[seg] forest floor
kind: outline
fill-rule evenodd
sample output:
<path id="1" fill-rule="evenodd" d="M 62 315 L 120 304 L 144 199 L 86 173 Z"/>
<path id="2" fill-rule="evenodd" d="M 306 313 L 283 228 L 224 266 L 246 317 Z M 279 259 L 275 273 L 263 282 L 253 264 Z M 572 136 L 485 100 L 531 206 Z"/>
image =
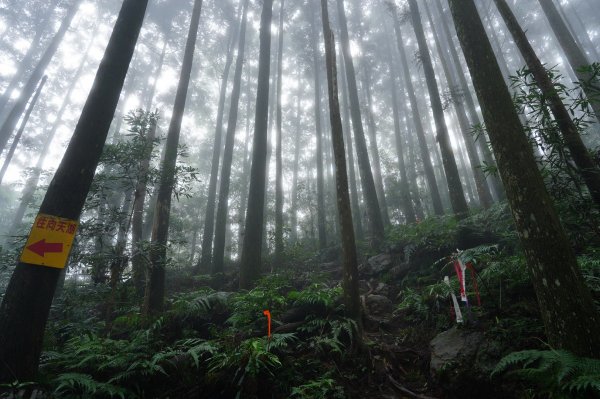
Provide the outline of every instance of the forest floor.
<path id="1" fill-rule="evenodd" d="M 360 289 L 364 313 L 362 335 L 354 321 L 345 316 L 341 298 L 341 268 L 336 247 L 315 255 L 299 246 L 289 249 L 288 261 L 276 272 L 261 279 L 252 291 L 238 291 L 235 271 L 222 276 L 192 276 L 188 268 L 168 270 L 168 299 L 161 318 L 143 319 L 132 286 L 126 281 L 117 293 L 117 310 L 106 317 L 109 288 L 67 281 L 51 312 L 41 363 L 41 376 L 36 382 L 15 382 L 11 393 L 28 398 L 33 389 L 38 398 L 365 398 L 522 398 L 547 397 L 539 386 L 492 373 L 500 358 L 514 351 L 547 349 L 538 307 L 507 207 L 501 204 L 487 211 L 479 212 L 460 222 L 451 217 L 429 218 L 417 224 L 388 230 L 386 249 L 379 254 L 361 246 Z M 578 249 L 579 263 L 596 300 L 600 299 L 600 255 L 598 237 L 590 236 Z M 474 267 L 465 274 L 467 305 L 460 300 L 460 285 L 452 263 L 457 259 Z M 451 293 L 458 295 L 464 322 L 457 323 Z M 272 334 L 269 339 L 266 311 L 272 316 Z M 589 397 L 589 391 L 582 390 L 572 397 Z M 449 276 L 449 284 L 444 283 L 444 276 Z"/>

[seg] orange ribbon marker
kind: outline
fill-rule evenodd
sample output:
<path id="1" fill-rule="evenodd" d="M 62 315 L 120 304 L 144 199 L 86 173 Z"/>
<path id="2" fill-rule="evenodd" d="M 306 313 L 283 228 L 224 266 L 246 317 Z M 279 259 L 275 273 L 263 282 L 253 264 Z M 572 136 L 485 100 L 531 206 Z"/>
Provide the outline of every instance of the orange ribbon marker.
<path id="1" fill-rule="evenodd" d="M 264 310 L 263 313 L 266 317 L 267 315 L 268 323 L 268 336 L 270 339 L 271 333 L 271 315 L 269 310 Z"/>

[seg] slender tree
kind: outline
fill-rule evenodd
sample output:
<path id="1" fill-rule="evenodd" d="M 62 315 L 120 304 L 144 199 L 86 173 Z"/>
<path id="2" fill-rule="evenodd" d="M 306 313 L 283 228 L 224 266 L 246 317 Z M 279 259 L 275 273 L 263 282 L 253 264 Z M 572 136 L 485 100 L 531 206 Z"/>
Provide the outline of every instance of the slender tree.
<path id="1" fill-rule="evenodd" d="M 245 53 L 245 48 L 248 2 L 248 0 L 244 0 L 239 38 L 237 58 L 235 68 L 230 108 L 225 139 L 225 147 L 223 157 L 219 195 L 219 201 L 217 210 L 212 273 L 222 273 L 223 271 L 226 231 L 228 215 L 228 209 L 231 169 L 232 165 L 239 106 L 239 102 L 241 89 L 241 82 Z"/>
<path id="2" fill-rule="evenodd" d="M 316 143 L 317 195 L 317 211 L 318 215 L 317 220 L 318 229 L 319 249 L 322 250 L 327 246 L 325 205 L 324 182 L 323 153 L 323 135 L 321 123 L 322 118 L 321 111 L 321 79 L 319 65 L 318 39 L 319 35 L 316 22 L 318 7 L 314 5 L 311 17 L 311 38 L 312 60 L 312 65 L 314 80 L 314 102 Z"/>
<path id="3" fill-rule="evenodd" d="M 91 90 L 70 143 L 40 206 L 40 213 L 76 220 L 80 215 L 94 175 L 118 100 L 145 14 L 147 0 L 125 0 L 121 9 Z M 0 306 L 0 382 L 30 381 L 36 373 L 43 340 L 43 334 L 57 283 L 61 273 L 60 269 L 45 267 L 19 262 L 12 276 Z"/>
<path id="4" fill-rule="evenodd" d="M 260 272 L 263 233 L 266 168 L 267 136 L 268 120 L 269 88 L 271 32 L 272 8 L 273 0 L 264 0 L 261 14 L 260 33 L 259 68 L 255 115 L 255 125 L 253 143 L 253 150 L 247 210 L 245 224 L 245 232 L 240 265 L 240 288 L 247 289 L 252 287 Z"/>
<path id="5" fill-rule="evenodd" d="M 43 75 L 48 65 L 52 59 L 64 37 L 79 7 L 81 0 L 74 0 L 69 7 L 65 16 L 57 32 L 42 55 L 40 60 L 34 69 L 21 91 L 21 94 L 14 104 L 0 128 L 0 152 L 3 151 L 9 139 L 24 111 L 28 100 L 31 96 Z"/>
<path id="6" fill-rule="evenodd" d="M 449 0 L 450 6 L 459 38 L 477 93 L 501 176 L 505 186 L 508 200 L 524 251 L 528 267 L 537 297 L 549 342 L 553 347 L 567 349 L 581 356 L 600 356 L 600 316 L 581 275 L 575 256 L 545 187 L 541 174 L 537 168 L 533 153 L 513 105 L 511 96 L 503 80 L 501 71 L 496 60 L 473 0 Z"/>
<path id="7" fill-rule="evenodd" d="M 284 242 L 283 237 L 283 172 L 282 149 L 282 98 L 283 66 L 284 22 L 284 0 L 281 0 L 280 5 L 279 25 L 278 34 L 278 55 L 276 115 L 276 163 L 275 202 L 275 267 L 279 267 L 283 259 Z"/>
<path id="8" fill-rule="evenodd" d="M 391 52 L 388 53 L 389 73 L 389 86 L 392 98 L 392 110 L 394 122 L 394 135 L 396 143 L 396 149 L 400 174 L 400 181 L 402 210 L 407 222 L 412 224 L 416 221 L 414 208 L 412 202 L 406 167 L 404 157 L 404 142 L 402 135 L 400 124 L 399 105 L 395 72 Z"/>
<path id="9" fill-rule="evenodd" d="M 188 33 L 181 72 L 174 103 L 172 116 L 167 135 L 164 158 L 162 163 L 152 230 L 150 257 L 150 265 L 145 294 L 143 311 L 147 315 L 155 314 L 162 310 L 164 299 L 165 269 L 172 192 L 175 181 L 176 164 L 180 132 L 185 107 L 195 48 L 202 4 L 202 0 L 195 0 Z"/>
<path id="10" fill-rule="evenodd" d="M 157 122 L 158 114 L 151 117 L 149 129 L 143 138 L 144 146 L 144 153 L 139 166 L 137 180 L 135 189 L 131 223 L 131 243 L 132 253 L 131 257 L 132 273 L 132 278 L 134 285 L 136 294 L 138 298 L 143 298 L 144 294 L 146 273 L 146 260 L 142 251 L 143 229 L 143 215 L 146 202 L 148 183 L 148 176 L 157 130 L 158 120 Z M 166 34 L 163 38 L 163 44 L 158 63 L 154 73 L 155 77 L 147 95 L 146 106 L 147 111 L 151 110 L 157 82 L 163 67 L 168 40 Z"/>
<path id="11" fill-rule="evenodd" d="M 599 122 L 600 122 L 600 96 L 597 89 L 590 87 L 591 85 L 598 86 L 600 79 L 588 71 L 581 68 L 591 65 L 585 54 L 578 44 L 560 15 L 552 0 L 538 0 L 543 11 L 556 37 L 568 60 L 569 64 L 579 81 L 584 83 L 582 87 Z"/>
<path id="12" fill-rule="evenodd" d="M 427 3 L 424 3 L 426 12 L 433 34 L 436 47 L 440 58 L 440 62 L 448 83 L 451 97 L 459 124 L 463 139 L 464 144 L 470 163 L 480 204 L 484 208 L 489 208 L 493 201 L 488 183 L 481 168 L 481 164 L 474 140 L 471 134 L 471 128 L 462 99 L 457 92 L 458 85 L 455 80 L 454 71 L 451 70 L 435 24 Z"/>
<path id="13" fill-rule="evenodd" d="M 361 209 L 359 200 L 355 164 L 354 149 L 352 141 L 350 109 L 348 97 L 348 91 L 345 67 L 343 61 L 340 64 L 340 77 L 338 81 L 341 81 L 341 88 L 343 115 L 343 126 L 344 138 L 347 149 L 347 163 L 349 183 L 353 221 L 355 232 L 356 239 L 363 240 L 364 236 L 361 213 Z M 339 51 L 339 58 L 344 59 Z"/>
<path id="14" fill-rule="evenodd" d="M 551 78 L 529 42 L 525 33 L 518 23 L 515 16 L 505 0 L 494 0 L 496 5 L 528 67 L 533 74 L 536 83 L 543 94 L 556 121 L 574 162 L 577 166 L 596 204 L 600 207 L 600 171 L 583 142 L 577 128 L 554 85 Z"/>
<path id="15" fill-rule="evenodd" d="M 298 206 L 298 179 L 301 143 L 300 141 L 302 133 L 302 126 L 301 124 L 302 120 L 301 107 L 302 89 L 300 88 L 296 98 L 296 121 L 294 143 L 294 153 L 293 172 L 291 192 L 290 221 L 290 243 L 295 244 L 297 240 L 297 234 L 298 222 L 297 218 Z"/>
<path id="16" fill-rule="evenodd" d="M 207 270 L 212 260 L 212 250 L 214 229 L 216 197 L 220 157 L 222 149 L 222 137 L 224 110 L 229 72 L 233 62 L 234 48 L 238 27 L 237 29 L 237 20 L 230 24 L 228 31 L 229 38 L 228 47 L 223 74 L 221 78 L 219 100 L 217 111 L 216 124 L 211 165 L 211 169 L 207 197 L 207 203 L 202 242 L 202 252 L 197 266 L 195 271 Z"/>
<path id="17" fill-rule="evenodd" d="M 12 158 L 19 143 L 21 137 L 26 127 L 30 116 L 35 106 L 43 88 L 47 80 L 47 76 L 45 74 L 39 83 L 33 96 L 27 107 L 19 128 L 14 138 L 10 148 L 6 156 L 3 164 L 0 170 L 0 184 L 2 183 L 3 179 L 8 168 L 11 162 Z"/>
<path id="18" fill-rule="evenodd" d="M 430 155 L 420 114 L 414 86 L 412 80 L 409 68 L 401 30 L 400 23 L 395 5 L 390 6 L 394 23 L 394 28 L 403 76 L 404 85 L 408 94 L 411 107 L 411 113 L 417 137 L 427 183 L 432 201 L 433 208 L 435 215 L 442 215 L 444 212 L 440 195 Z"/>
<path id="19" fill-rule="evenodd" d="M 342 243 L 343 265 L 343 284 L 344 300 L 348 313 L 360 326 L 362 317 L 359 294 L 357 257 L 348 187 L 348 182 L 345 156 L 344 141 L 338 94 L 335 43 L 333 33 L 330 28 L 327 4 L 327 0 L 321 0 L 323 28 L 326 57 L 331 133 L 335 162 L 337 206 L 340 225 L 340 234 Z"/>
<path id="20" fill-rule="evenodd" d="M 354 139 L 356 147 L 358 164 L 360 170 L 361 184 L 366 203 L 366 209 L 369 221 L 371 235 L 373 240 L 372 244 L 376 249 L 383 242 L 384 236 L 384 227 L 376 191 L 363 128 L 355 71 L 350 49 L 350 44 L 343 0 L 337 0 L 338 17 L 341 34 L 342 51 L 344 60 L 350 105 L 350 109 L 354 134 Z"/>
<path id="21" fill-rule="evenodd" d="M 463 190 L 455 158 L 451 146 L 450 139 L 444 117 L 443 109 L 432 63 L 427 44 L 418 6 L 416 0 L 408 0 L 413 28 L 415 32 L 419 49 L 419 53 L 426 79 L 432 109 L 437 131 L 436 138 L 441 151 L 442 161 L 450 195 L 450 200 L 453 211 L 459 217 L 466 216 L 468 209 Z"/>
<path id="22" fill-rule="evenodd" d="M 455 45 L 450 30 L 447 14 L 443 12 L 441 2 L 443 0 L 437 0 L 433 2 L 436 7 L 438 15 L 438 20 L 441 21 L 442 32 L 445 39 L 445 46 L 449 51 L 454 69 L 459 82 L 465 106 L 468 113 L 471 126 L 482 124 L 476 109 L 472 94 L 467 81 L 467 76 L 470 80 L 470 75 L 465 71 L 461 62 Z M 483 131 L 476 141 L 476 142 L 487 166 L 495 168 L 496 164 L 488 144 L 487 137 Z M 487 178 L 493 189 L 494 193 L 498 199 L 504 199 L 504 190 L 501 182 L 496 174 L 490 174 Z"/>
<path id="23" fill-rule="evenodd" d="M 63 116 L 67 108 L 71 101 L 70 97 L 80 78 L 86 65 L 91 47 L 94 42 L 99 25 L 97 24 L 92 34 L 78 67 L 71 80 L 71 82 L 64 96 L 63 101 L 58 111 L 54 122 L 45 136 L 36 164 L 25 184 L 19 204 L 11 223 L 10 230 L 11 234 L 16 234 L 17 230 L 20 226 L 24 215 L 28 207 L 31 203 L 37 187 L 42 170 L 43 164 L 48 154 L 51 144 L 58 129 L 62 122 Z"/>

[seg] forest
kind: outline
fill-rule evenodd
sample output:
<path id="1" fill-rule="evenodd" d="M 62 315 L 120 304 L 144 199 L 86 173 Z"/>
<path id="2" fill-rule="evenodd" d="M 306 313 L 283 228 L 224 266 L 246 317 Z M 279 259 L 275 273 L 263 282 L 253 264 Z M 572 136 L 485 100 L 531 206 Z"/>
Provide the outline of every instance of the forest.
<path id="1" fill-rule="evenodd" d="M 290 398 L 295 399 L 600 398 L 600 2 L 589 0 L 0 0 L 0 399 L 85 398 Z"/>

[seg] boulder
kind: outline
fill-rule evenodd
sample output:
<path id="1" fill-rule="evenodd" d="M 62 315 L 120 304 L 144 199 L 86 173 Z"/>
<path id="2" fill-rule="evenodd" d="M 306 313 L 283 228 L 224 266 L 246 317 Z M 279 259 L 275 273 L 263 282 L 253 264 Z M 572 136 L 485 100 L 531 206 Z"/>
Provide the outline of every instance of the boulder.
<path id="1" fill-rule="evenodd" d="M 368 259 L 367 263 L 372 268 L 373 273 L 378 274 L 388 270 L 393 266 L 393 260 L 390 254 L 379 254 Z"/>
<path id="2" fill-rule="evenodd" d="M 437 335 L 430 343 L 431 357 L 430 366 L 430 370 L 433 376 L 438 375 L 448 367 L 458 368 L 470 365 L 474 358 L 483 339 L 483 334 L 480 332 L 452 327 L 452 328 Z"/>
<path id="3" fill-rule="evenodd" d="M 380 316 L 393 311 L 393 305 L 391 301 L 386 297 L 382 295 L 371 294 L 365 298 L 365 304 L 370 315 Z"/>

